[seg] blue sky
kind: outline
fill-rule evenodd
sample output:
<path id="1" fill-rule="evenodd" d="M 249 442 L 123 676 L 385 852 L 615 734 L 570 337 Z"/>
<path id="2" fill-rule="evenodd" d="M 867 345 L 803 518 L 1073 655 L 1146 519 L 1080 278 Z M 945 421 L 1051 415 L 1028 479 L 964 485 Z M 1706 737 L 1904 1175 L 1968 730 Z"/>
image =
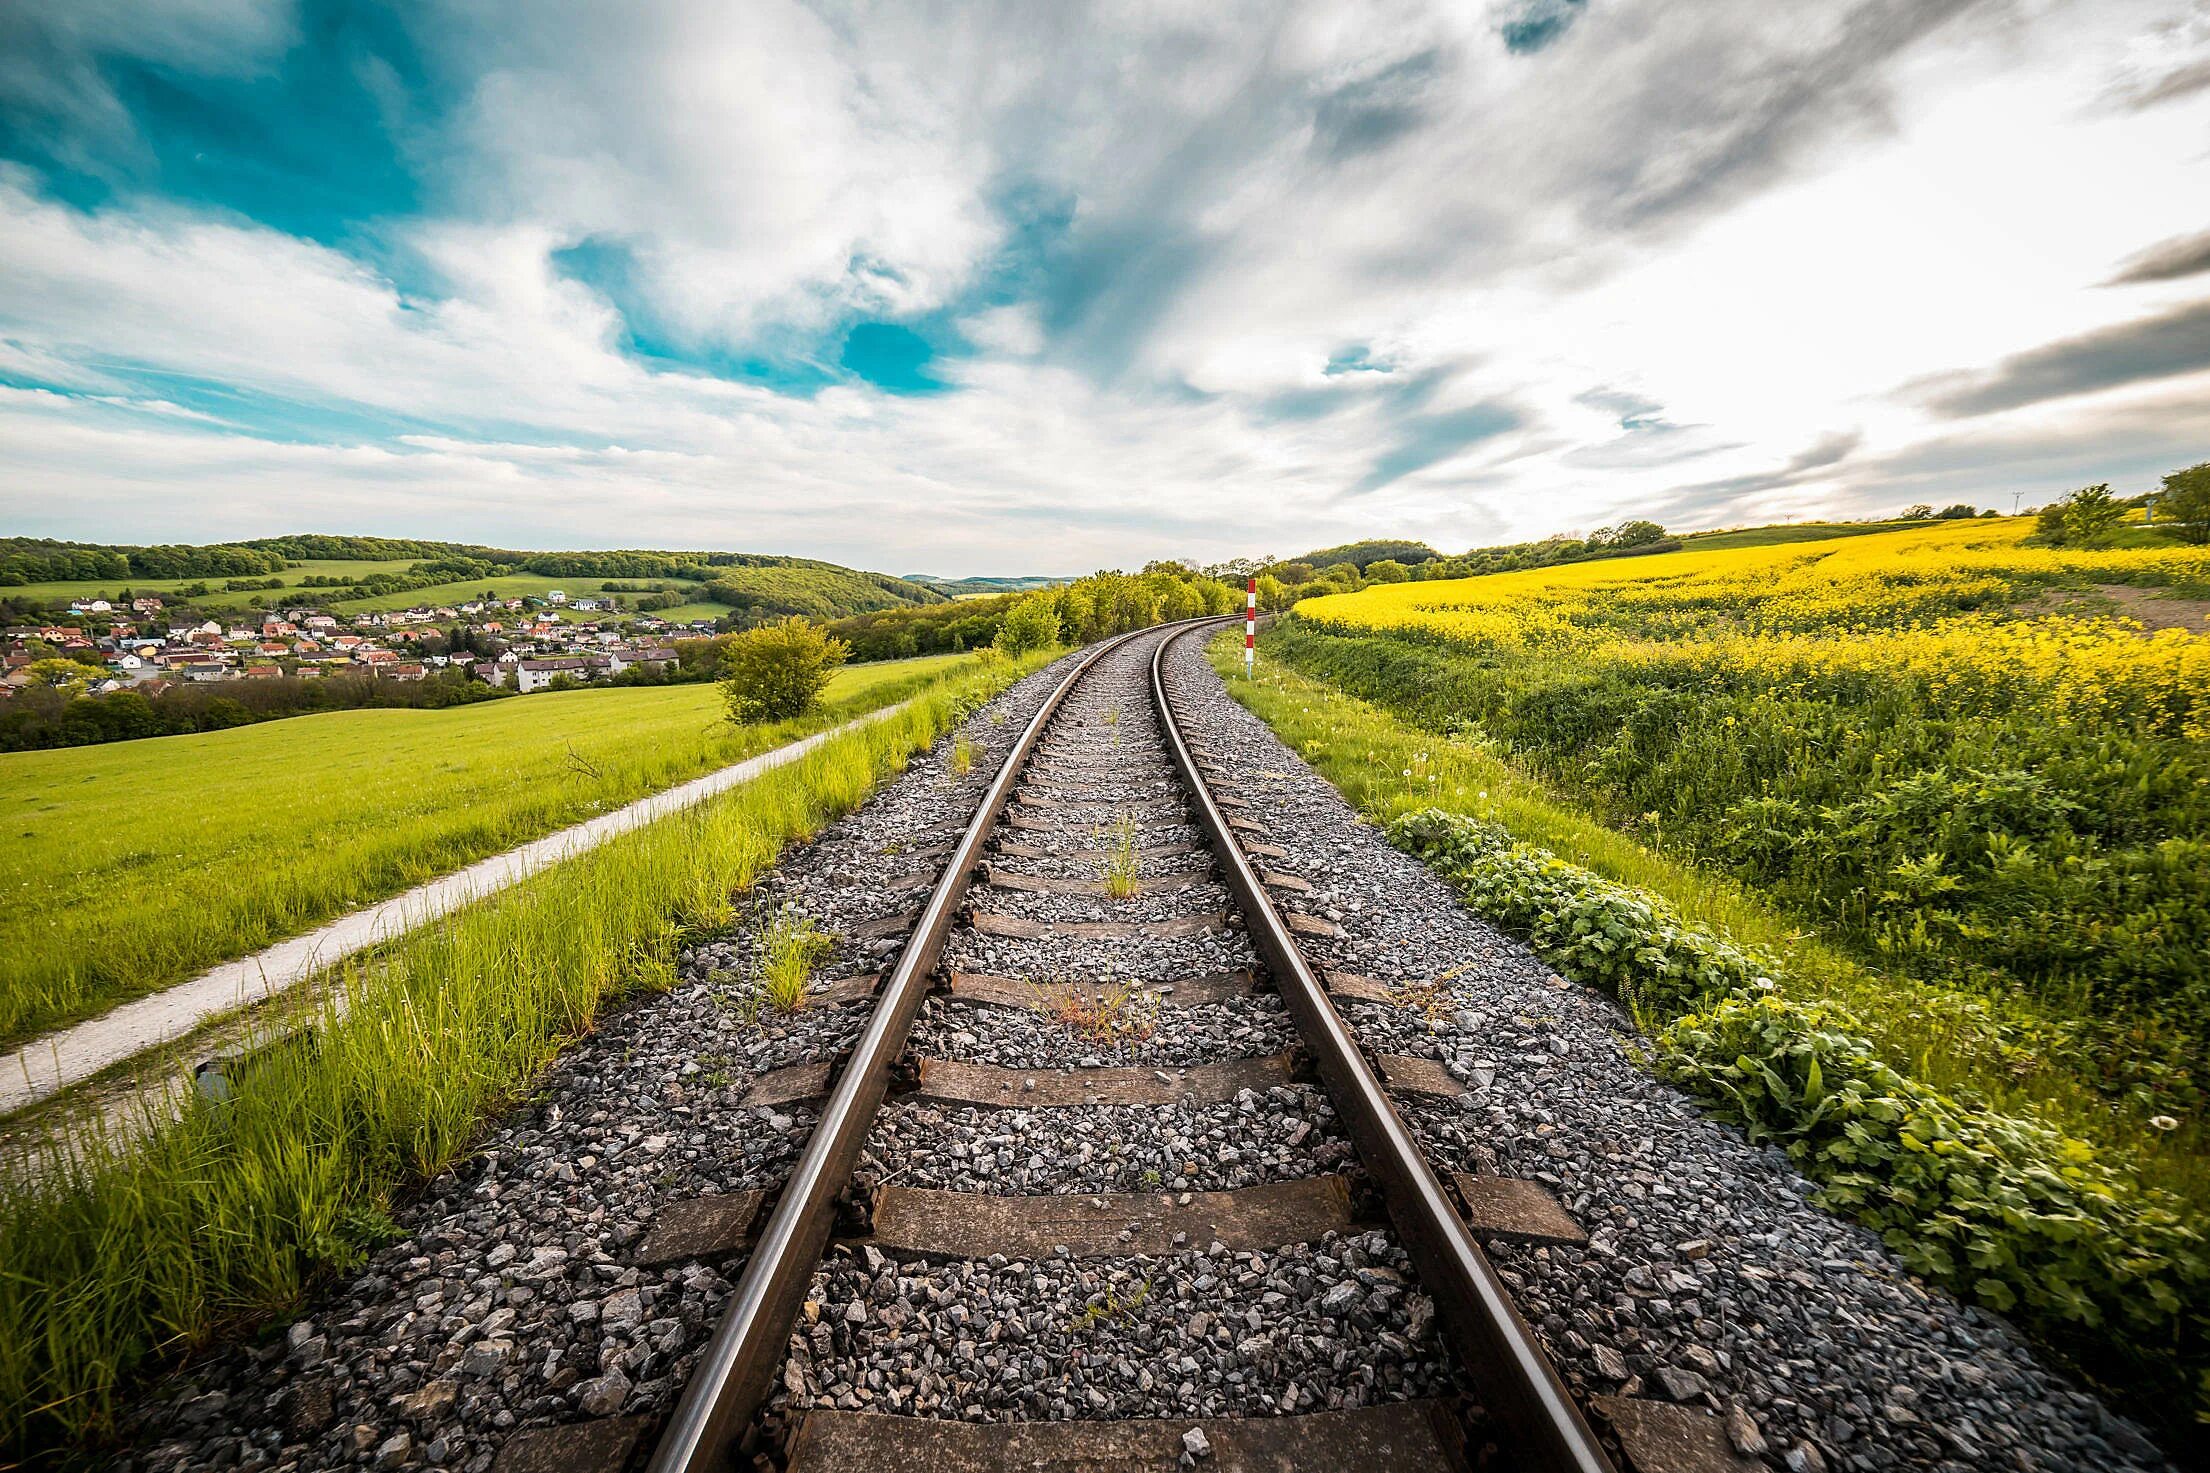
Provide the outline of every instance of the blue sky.
<path id="1" fill-rule="evenodd" d="M 527 545 L 713 546 L 808 553 L 893 570 L 1014 572 L 1309 549 L 1363 535 L 1415 535 L 1452 549 L 1649 515 L 1678 527 L 1885 510 L 1917 501 L 2032 504 L 2088 480 L 2133 490 L 2210 453 L 2210 20 L 2200 0 L 1698 0 L 1059 5 L 297 3 L 293 0 L 17 0 L 0 12 L 0 517 L 11 533 L 151 542 L 331 529 Z"/>

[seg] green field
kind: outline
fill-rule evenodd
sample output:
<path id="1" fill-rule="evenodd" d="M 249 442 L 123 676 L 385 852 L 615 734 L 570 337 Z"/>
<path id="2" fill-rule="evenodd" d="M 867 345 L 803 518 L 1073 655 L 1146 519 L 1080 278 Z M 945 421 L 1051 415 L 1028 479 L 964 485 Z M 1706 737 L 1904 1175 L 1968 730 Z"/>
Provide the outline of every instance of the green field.
<path id="1" fill-rule="evenodd" d="M 195 601 L 209 608 L 245 608 L 254 591 L 222 592 L 223 577 L 207 578 L 142 578 L 30 583 L 0 589 L 0 598 L 25 599 L 48 603 L 64 603 L 79 598 L 114 597 L 127 588 L 135 595 L 172 595 L 189 586 L 205 582 L 212 592 Z M 306 562 L 266 576 L 284 579 L 288 589 L 296 589 L 299 579 L 309 575 L 362 578 L 378 574 L 404 572 L 415 559 L 389 561 L 350 560 Z M 311 589 L 301 591 L 299 597 L 323 603 L 343 589 Z M 263 600 L 284 601 L 281 591 L 262 591 Z"/>
<path id="2" fill-rule="evenodd" d="M 1885 522 L 1784 524 L 1709 533 L 1689 533 L 1683 539 L 1691 550 L 1703 551 L 1829 540 L 1927 526 L 1926 521 L 1896 521 Z"/>
<path id="3" fill-rule="evenodd" d="M 848 667 L 833 678 L 827 711 L 805 722 L 740 728 L 724 720 L 717 686 L 694 685 L 548 693 L 445 710 L 370 709 L 320 714 L 222 731 L 81 748 L 0 755 L 0 899 L 0 1043 L 11 1043 L 172 983 L 477 859 L 740 759 L 904 694 L 969 657 L 940 656 Z"/>
<path id="4" fill-rule="evenodd" d="M 1471 870 L 1442 869 L 1467 902 L 1574 979 L 1619 995 L 1644 1031 L 1637 1057 L 1764 1141 L 1782 1147 L 1829 1192 L 1824 1204 L 1867 1223 L 1920 1275 L 2013 1316 L 2141 1417 L 2179 1437 L 2188 1419 L 2210 1416 L 2210 1351 L 2201 1339 L 2210 1278 L 2198 1225 L 2210 1188 L 2195 1132 L 2160 1129 L 2132 1110 L 2121 1114 L 2064 1045 L 2071 1021 L 2024 998 L 1894 974 L 1863 962 L 1755 889 L 1609 827 L 1478 735 L 1446 735 L 1351 694 L 1281 658 L 1293 645 L 1273 632 L 1261 639 L 1257 679 L 1243 681 L 1240 636 L 1222 636 L 1207 651 L 1232 693 L 1377 825 L 1440 810 L 1524 845 Z M 1730 953 L 1778 984 L 1773 993 L 1683 1004 L 1663 991 L 1663 968 Z"/>
<path id="5" fill-rule="evenodd" d="M 566 578 L 520 573 L 443 583 L 401 593 L 367 598 L 348 598 L 344 589 L 320 590 L 321 601 L 339 613 L 381 612 L 419 607 L 452 606 L 477 598 L 487 591 L 500 598 L 544 597 L 557 589 L 572 599 L 599 595 L 605 582 L 633 584 L 665 582 L 680 590 L 701 586 L 670 579 L 637 580 L 633 579 Z"/>

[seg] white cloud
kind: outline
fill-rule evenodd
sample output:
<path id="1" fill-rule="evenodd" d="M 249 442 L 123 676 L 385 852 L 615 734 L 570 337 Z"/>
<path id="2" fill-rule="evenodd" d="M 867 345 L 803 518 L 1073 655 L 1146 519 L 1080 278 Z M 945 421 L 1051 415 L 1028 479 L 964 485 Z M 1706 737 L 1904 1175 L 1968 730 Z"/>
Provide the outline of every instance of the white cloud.
<path id="1" fill-rule="evenodd" d="M 173 538 L 332 528 L 537 544 L 652 543 L 806 551 L 893 569 L 1061 569 L 1411 534 L 1449 546 L 1584 527 L 1657 507 L 1683 522 L 1927 499 L 1922 484 L 1993 502 L 2099 463 L 2144 477 L 2201 431 L 2187 382 L 2151 382 L 1964 425 L 1938 422 L 1900 388 L 2185 302 L 2200 280 L 2097 286 L 2144 245 L 2201 231 L 2210 91 L 2115 107 L 2112 90 L 2193 43 L 2178 0 L 2083 6 L 1871 0 L 1777 9 L 1760 0 L 1592 5 L 1548 51 L 1510 57 L 1481 11 L 1425 4 L 1102 8 L 1081 20 L 1035 7 L 762 4 L 541 7 L 521 29 L 500 12 L 456 7 L 421 28 L 462 90 L 440 133 L 425 213 L 376 228 L 414 292 L 362 257 L 180 201 L 123 193 L 91 212 L 54 200 L 28 168 L 0 168 L 0 374 L 60 391 L 0 397 L 9 521 L 48 532 Z M 955 391 L 905 399 L 844 383 L 801 398 L 632 354 L 635 332 L 724 359 L 805 339 L 855 313 L 897 317 L 948 309 L 976 355 L 931 365 Z M 182 66 L 274 65 L 288 16 L 246 9 L 168 39 Z M 561 252 L 587 240 L 625 251 L 634 278 L 609 294 L 562 271 Z M 1074 220 L 1039 250 L 1008 222 L 1006 201 L 1024 191 Z M 1352 350 L 1389 371 L 1329 373 Z"/>

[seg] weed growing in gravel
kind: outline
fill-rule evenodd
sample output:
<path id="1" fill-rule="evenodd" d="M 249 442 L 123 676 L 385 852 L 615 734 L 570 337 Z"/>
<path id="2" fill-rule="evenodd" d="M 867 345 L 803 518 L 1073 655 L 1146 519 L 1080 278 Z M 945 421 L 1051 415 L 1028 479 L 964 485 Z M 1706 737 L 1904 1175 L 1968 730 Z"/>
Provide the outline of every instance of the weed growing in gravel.
<path id="1" fill-rule="evenodd" d="M 1132 983 L 1113 982 L 1090 988 L 1077 986 L 1060 993 L 1043 994 L 1039 988 L 1038 1013 L 1078 1037 L 1102 1046 L 1123 1039 L 1144 1042 L 1156 1034 L 1159 1020 L 1159 996 Z"/>
<path id="2" fill-rule="evenodd" d="M 1068 1329 L 1074 1333 L 1089 1330 L 1104 1324 L 1132 1322 L 1151 1296 L 1152 1280 L 1148 1276 L 1123 1298 L 1116 1286 L 1110 1285 L 1088 1297 L 1082 1311 L 1069 1322 Z"/>
<path id="3" fill-rule="evenodd" d="M 977 746 L 962 733 L 955 740 L 949 761 L 951 774 L 956 777 L 964 777 L 971 771 L 979 751 Z"/>
<path id="4" fill-rule="evenodd" d="M 1132 816 L 1123 814 L 1110 829 L 1109 852 L 1104 862 L 1103 880 L 1108 897 L 1121 900 L 1133 899 L 1141 890 L 1137 826 Z"/>
<path id="5" fill-rule="evenodd" d="M 389 1205 L 403 1189 L 442 1170 L 619 993 L 673 985 L 677 949 L 688 934 L 727 925 L 734 893 L 748 887 L 791 837 L 848 810 L 994 691 L 1045 662 L 1042 656 L 947 680 L 894 717 L 833 739 L 792 765 L 605 845 L 333 972 L 313 1050 L 281 1050 L 235 1081 L 227 1101 L 188 1099 L 181 1117 L 134 1142 L 91 1139 L 0 1181 L 0 1456 L 63 1445 L 106 1429 L 125 1377 L 149 1357 L 169 1357 L 295 1303 L 309 1286 L 390 1231 Z"/>
<path id="6" fill-rule="evenodd" d="M 768 1006 L 781 1013 L 792 1013 L 803 1007 L 809 994 L 815 968 L 833 949 L 834 939 L 820 928 L 810 916 L 797 915 L 786 909 L 775 914 L 762 935 L 762 966 L 760 996 Z"/>

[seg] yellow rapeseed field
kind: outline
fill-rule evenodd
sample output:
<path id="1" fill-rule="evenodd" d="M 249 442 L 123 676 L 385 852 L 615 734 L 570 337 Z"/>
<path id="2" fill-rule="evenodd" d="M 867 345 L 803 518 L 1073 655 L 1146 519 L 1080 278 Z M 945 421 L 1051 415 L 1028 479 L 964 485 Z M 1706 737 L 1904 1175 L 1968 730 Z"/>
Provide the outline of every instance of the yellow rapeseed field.
<path id="1" fill-rule="evenodd" d="M 1505 654 L 1567 656 L 1592 664 L 1753 679 L 1777 691 L 1832 694 L 1857 683 L 1908 680 L 1931 708 L 1953 716 L 2037 708 L 2061 719 L 2124 725 L 2161 736 L 2210 739 L 2210 640 L 2178 628 L 2151 632 L 2123 613 L 2046 612 L 2068 590 L 2096 584 L 2197 585 L 2210 581 L 2210 548 L 2077 550 L 2027 547 L 2031 517 L 1933 523 L 1923 529 L 1843 540 L 1611 559 L 1458 580 L 1384 585 L 1298 604 L 1299 619 L 1344 632 L 1386 631 Z"/>

